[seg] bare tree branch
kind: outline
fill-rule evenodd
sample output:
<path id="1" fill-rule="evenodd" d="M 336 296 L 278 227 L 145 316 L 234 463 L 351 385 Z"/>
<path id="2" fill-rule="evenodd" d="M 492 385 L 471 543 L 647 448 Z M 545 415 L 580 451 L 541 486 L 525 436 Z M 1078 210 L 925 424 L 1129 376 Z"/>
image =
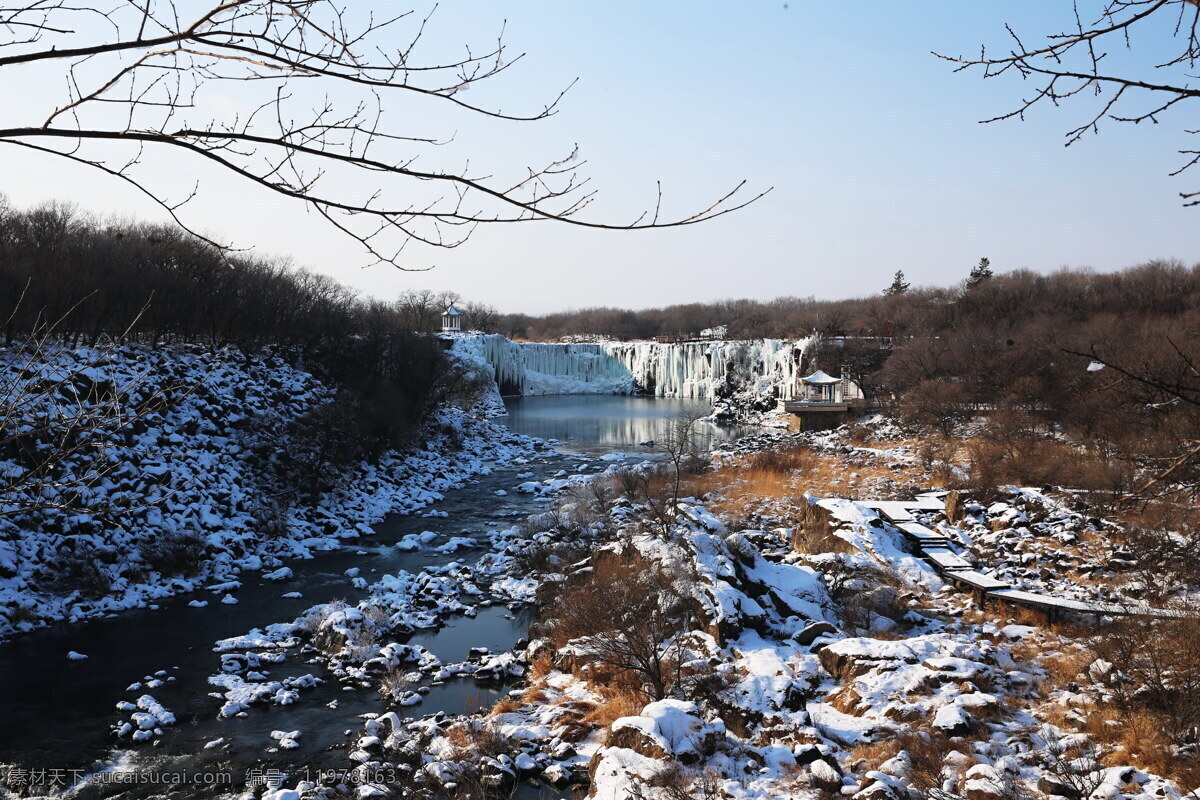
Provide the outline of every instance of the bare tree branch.
<path id="1" fill-rule="evenodd" d="M 174 151 L 305 205 L 338 231 L 352 238 L 375 260 L 409 270 L 399 260 L 409 240 L 447 249 L 463 244 L 477 225 L 548 220 L 603 230 L 651 229 L 696 224 L 741 209 L 766 193 L 745 196 L 745 180 L 696 211 L 668 218 L 661 215 L 662 191 L 657 185 L 654 206 L 624 223 L 581 216 L 594 197 L 576 150 L 527 170 L 514 182 L 460 168 L 417 167 L 426 150 L 447 141 L 400 130 L 387 123 L 399 103 L 441 102 L 456 111 L 507 122 L 541 121 L 555 114 L 572 81 L 545 106 L 523 114 L 468 98 L 467 92 L 513 67 L 524 55 L 509 56 L 501 34 L 492 46 L 449 57 L 426 57 L 424 35 L 433 12 L 421 18 L 409 11 L 378 20 L 368 8 L 339 5 L 332 0 L 183 0 L 125 0 L 106 10 L 71 4 L 70 0 L 28 0 L 0 8 L 0 74 L 18 77 L 21 69 L 46 64 L 62 65 L 67 95 L 38 120 L 20 120 L 18 108 L 3 113 L 13 122 L 0 128 L 0 142 L 61 156 L 132 184 L 192 233 L 184 213 L 196 190 L 180 201 L 169 200 L 146 157 Z M 211 109 L 232 99 L 237 103 L 249 98 L 253 111 L 220 115 Z M 366 200 L 347 186 L 372 186 Z"/>
<path id="2" fill-rule="evenodd" d="M 1033 91 L 1011 110 L 982 121 L 986 123 L 1016 118 L 1023 119 L 1026 112 L 1038 106 L 1059 106 L 1074 99 L 1091 96 L 1100 104 L 1082 123 L 1066 132 L 1065 146 L 1075 144 L 1089 133 L 1098 133 L 1102 122 L 1158 124 L 1168 112 L 1200 97 L 1194 70 L 1200 57 L 1200 0 L 1104 0 L 1090 24 L 1081 13 L 1078 1 L 1074 4 L 1074 27 L 1045 37 L 1041 46 L 1030 46 L 1009 26 L 1005 26 L 1011 42 L 1008 50 L 993 56 L 982 46 L 978 56 L 952 56 L 935 52 L 935 56 L 957 65 L 956 70 L 978 69 L 986 79 L 1012 73 L 1033 84 Z M 1152 53 L 1150 62 L 1135 66 L 1115 63 L 1110 46 L 1133 52 L 1134 35 L 1145 33 L 1137 53 Z M 1190 157 L 1172 176 L 1182 173 L 1200 160 L 1200 151 L 1183 148 L 1179 153 Z M 1200 205 L 1200 191 L 1180 192 L 1185 206 Z"/>

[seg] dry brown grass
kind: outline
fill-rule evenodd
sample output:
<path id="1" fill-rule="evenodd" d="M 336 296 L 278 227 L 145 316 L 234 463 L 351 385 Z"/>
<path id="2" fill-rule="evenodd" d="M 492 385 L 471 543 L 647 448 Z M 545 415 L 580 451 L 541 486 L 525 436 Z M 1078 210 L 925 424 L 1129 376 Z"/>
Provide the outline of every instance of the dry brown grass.
<path id="1" fill-rule="evenodd" d="M 1169 773 L 1172 765 L 1170 742 L 1162 732 L 1160 724 L 1152 714 L 1140 709 L 1120 709 L 1110 706 L 1092 708 L 1082 729 L 1105 747 L 1107 754 L 1102 760 L 1106 765 L 1115 766 L 1130 764 L 1164 775 Z"/>
<path id="2" fill-rule="evenodd" d="M 548 703 L 549 698 L 544 689 L 539 685 L 536 684 L 526 689 L 522 697 L 523 702 L 530 704 Z"/>
<path id="3" fill-rule="evenodd" d="M 971 763 L 975 760 L 968 741 L 959 739 L 949 740 L 942 734 L 924 725 L 911 725 L 901 732 L 876 742 L 857 744 L 851 752 L 847 763 L 855 765 L 865 761 L 867 765 L 861 770 L 856 765 L 855 772 L 876 769 L 886 761 L 902 752 L 907 752 L 910 761 L 909 774 L 914 785 L 927 795 L 931 789 L 939 790 L 947 771 L 945 764 L 946 757 L 952 750 L 965 755 Z"/>
<path id="4" fill-rule="evenodd" d="M 553 660 L 547 656 L 540 656 L 532 661 L 530 667 L 530 680 L 535 684 L 553 671 L 554 667 Z"/>
<path id="5" fill-rule="evenodd" d="M 1050 617 L 1046 612 L 1025 606 L 1008 605 L 1004 608 L 1008 615 L 1007 619 L 1012 619 L 1016 624 L 1025 625 L 1033 627 L 1046 628 L 1050 626 Z"/>
<path id="6" fill-rule="evenodd" d="M 379 683 L 379 692 L 387 697 L 397 700 L 413 688 L 413 682 L 407 678 L 408 674 L 405 670 L 393 668 L 382 674 Z"/>
<path id="7" fill-rule="evenodd" d="M 779 517 L 798 517 L 807 505 L 803 495 L 807 492 L 819 496 L 861 497 L 867 494 L 874 495 L 880 481 L 920 480 L 923 476 L 916 467 L 897 470 L 883 463 L 857 463 L 836 452 L 815 450 L 807 447 L 794 447 L 778 450 L 761 452 L 745 458 L 726 460 L 717 468 L 688 481 L 686 492 L 697 496 L 716 495 L 709 501 L 713 510 L 730 518 L 743 518 L 751 514 L 769 514 Z"/>
<path id="8" fill-rule="evenodd" d="M 490 713 L 494 716 L 514 712 L 519 710 L 524 706 L 523 702 L 510 697 L 506 697 L 497 702 L 493 707 Z"/>
<path id="9" fill-rule="evenodd" d="M 512 742 L 489 721 L 476 719 L 468 719 L 450 726 L 446 731 L 447 740 L 463 753 L 473 753 L 486 756 L 507 752 L 515 749 Z"/>
<path id="10" fill-rule="evenodd" d="M 989 426 L 982 434 L 965 443 L 970 465 L 965 486 L 973 487 L 987 497 L 992 496 L 998 486 L 1007 484 L 1026 485 L 1060 485 L 1093 492 L 1098 499 L 1110 499 L 1132 489 L 1134 474 L 1126 462 L 1106 459 L 1094 451 L 1064 442 L 1025 435 L 1000 426 Z"/>
<path id="11" fill-rule="evenodd" d="M 1195 756 L 1179 755 L 1164 731 L 1163 721 L 1156 713 L 1143 708 L 1120 708 L 1113 706 L 1092 708 L 1082 729 L 1099 743 L 1104 754 L 1100 760 L 1103 765 L 1112 767 L 1132 765 L 1175 781 L 1180 786 L 1196 786 L 1200 780 L 1200 761 Z"/>
<path id="12" fill-rule="evenodd" d="M 860 742 L 852 749 L 847 763 L 854 764 L 863 761 L 867 762 L 863 771 L 874 770 L 887 761 L 899 754 L 902 748 L 901 740 L 897 737 L 890 736 L 875 742 Z"/>
<path id="13" fill-rule="evenodd" d="M 1139 697 L 1102 704 L 1092 704 L 1073 709 L 1053 703 L 1040 705 L 1036 711 L 1040 719 L 1063 728 L 1071 727 L 1089 734 L 1099 746 L 1102 765 L 1115 767 L 1130 764 L 1174 781 L 1179 785 L 1196 785 L 1200 780 L 1200 758 L 1178 751 L 1168 732 L 1179 725 L 1169 712 L 1176 710 L 1166 706 L 1156 707 Z M 1047 673 L 1041 688 L 1041 695 L 1079 680 L 1096 657 L 1095 636 L 1112 636 L 1112 630 L 1097 629 L 1093 626 L 1077 626 L 1068 630 L 1056 631 L 1066 640 L 1060 649 L 1048 651 L 1045 641 L 1023 642 L 1012 646 L 1015 657 L 1037 662 Z M 1078 643 L 1092 641 L 1092 646 L 1070 645 L 1071 641 Z M 1170 637 L 1159 632 L 1159 640 L 1169 643 Z"/>
<path id="14" fill-rule="evenodd" d="M 1049 686 L 1055 688 L 1061 688 L 1078 679 L 1079 675 L 1085 671 L 1094 659 L 1094 655 L 1084 649 L 1079 649 L 1068 651 L 1060 651 L 1052 655 L 1045 655 L 1038 659 L 1038 663 L 1046 670 Z"/>
<path id="15" fill-rule="evenodd" d="M 645 696 L 641 692 L 617 687 L 606 687 L 608 691 L 600 691 L 604 701 L 583 715 L 582 721 L 592 726 L 607 728 L 620 717 L 639 715 L 646 703 Z M 603 687 L 593 687 L 593 689 L 600 689 Z"/>

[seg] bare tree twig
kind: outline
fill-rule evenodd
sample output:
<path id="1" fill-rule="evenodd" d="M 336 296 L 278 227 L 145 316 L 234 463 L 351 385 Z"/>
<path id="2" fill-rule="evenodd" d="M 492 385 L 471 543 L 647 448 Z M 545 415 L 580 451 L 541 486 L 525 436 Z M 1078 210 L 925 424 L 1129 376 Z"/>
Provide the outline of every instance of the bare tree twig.
<path id="1" fill-rule="evenodd" d="M 531 122 L 553 117 L 574 80 L 542 107 L 522 114 L 468 98 L 467 92 L 505 72 L 524 57 L 508 55 L 502 32 L 493 46 L 452 57 L 426 58 L 423 39 L 432 14 L 420 18 L 410 11 L 377 20 L 370 11 L 325 0 L 210 0 L 207 7 L 182 0 L 126 0 L 106 10 L 74 6 L 67 0 L 29 0 L 0 8 L 0 75 L 43 64 L 61 65 L 67 78 L 66 97 L 39 120 L 19 120 L 16 108 L 2 114 L 13 122 L 0 128 L 0 142 L 66 158 L 133 185 L 190 232 L 197 233 L 184 214 L 197 189 L 181 200 L 170 201 L 145 156 L 177 152 L 304 205 L 363 248 L 374 260 L 406 269 L 420 268 L 400 261 L 409 240 L 444 249 L 460 246 L 479 224 L 553 221 L 602 230 L 652 229 L 697 224 L 743 208 L 766 194 L 745 195 L 745 180 L 694 212 L 663 217 L 661 186 L 657 186 L 654 207 L 626 223 L 582 217 L 595 194 L 581 174 L 578 150 L 528 169 L 516 183 L 458 168 L 418 168 L 423 148 L 446 144 L 442 139 L 399 130 L 388 122 L 400 103 L 439 103 L 459 112 L 506 122 Z M 253 112 L 213 113 L 214 103 L 250 98 Z M 366 200 L 348 186 L 373 186 Z M 180 21 L 199 5 L 190 22 Z"/>
<path id="2" fill-rule="evenodd" d="M 1041 46 L 1030 46 L 1008 25 L 1009 48 L 994 56 L 983 46 L 977 56 L 955 56 L 934 52 L 937 57 L 956 65 L 956 72 L 976 68 L 986 79 L 1013 73 L 1033 84 L 1033 91 L 1009 111 L 981 121 L 987 123 L 1023 117 L 1028 110 L 1047 105 L 1056 107 L 1086 96 L 1100 98 L 1098 109 L 1066 134 L 1065 146 L 1075 144 L 1089 133 L 1098 133 L 1102 122 L 1131 123 L 1159 123 L 1166 113 L 1200 97 L 1200 88 L 1194 84 L 1194 70 L 1200 57 L 1200 0 L 1105 0 L 1091 22 L 1086 22 L 1077 1 L 1074 5 L 1074 28 L 1046 36 Z M 1115 46 L 1132 52 L 1134 35 L 1144 33 L 1149 42 L 1138 47 L 1154 55 L 1146 65 L 1117 65 L 1108 47 Z M 1179 175 L 1200 160 L 1200 151 L 1184 148 L 1179 154 L 1192 157 L 1170 175 Z M 1200 205 L 1200 191 L 1180 192 L 1185 206 Z M 1176 49 L 1164 59 L 1162 54 L 1174 43 Z"/>

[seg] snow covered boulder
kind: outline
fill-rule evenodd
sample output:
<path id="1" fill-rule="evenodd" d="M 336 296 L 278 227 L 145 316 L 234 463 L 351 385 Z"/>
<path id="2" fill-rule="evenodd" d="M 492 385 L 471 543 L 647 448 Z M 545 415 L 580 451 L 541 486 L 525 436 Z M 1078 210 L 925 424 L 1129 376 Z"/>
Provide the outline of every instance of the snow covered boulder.
<path id="1" fill-rule="evenodd" d="M 976 764 L 969 769 L 965 776 L 964 792 L 968 800 L 996 800 L 1006 795 L 1006 785 L 994 767 L 986 764 Z"/>
<path id="2" fill-rule="evenodd" d="M 313 637 L 313 645 L 330 654 L 341 652 L 348 643 L 369 641 L 374 638 L 375 624 L 360 609 L 351 607 L 333 609 L 321 620 Z"/>
<path id="3" fill-rule="evenodd" d="M 646 706 L 638 716 L 620 718 L 613 723 L 605 746 L 632 750 L 649 758 L 660 759 L 672 758 L 684 764 L 692 764 L 713 753 L 726 734 L 724 724 L 719 721 L 707 723 L 700 717 L 696 703 L 670 699 L 655 702 Z"/>
<path id="4" fill-rule="evenodd" d="M 589 767 L 590 797 L 594 800 L 628 800 L 639 795 L 643 786 L 662 772 L 664 765 L 662 761 L 645 756 L 631 749 L 616 747 L 606 747 L 598 750 Z M 550 772 L 560 765 L 555 764 L 548 768 L 544 774 L 547 779 L 553 781 Z"/>
<path id="5" fill-rule="evenodd" d="M 162 727 L 174 725 L 176 721 L 175 715 L 164 707 L 150 695 L 142 695 L 135 704 L 126 702 L 118 703 L 118 709 L 124 711 L 134 710 L 129 721 L 115 725 L 113 729 L 117 736 L 124 738 L 128 737 L 137 742 L 144 742 L 163 734 Z"/>
<path id="6" fill-rule="evenodd" d="M 491 656 L 481 662 L 479 666 L 474 670 L 473 675 L 476 680 L 484 680 L 499 681 L 509 677 L 520 678 L 524 676 L 526 668 L 512 653 L 504 653 L 497 656 Z"/>
<path id="7" fill-rule="evenodd" d="M 916 652 L 905 642 L 864 638 L 859 637 L 840 640 L 822 649 L 819 654 L 822 666 L 831 674 L 845 680 L 859 677 L 879 667 L 888 667 L 897 662 L 911 664 L 917 664 L 920 659 Z"/>
<path id="8" fill-rule="evenodd" d="M 957 737 L 966 736 L 971 731 L 971 718 L 959 704 L 950 704 L 938 709 L 931 726 L 950 737 Z"/>
<path id="9" fill-rule="evenodd" d="M 519 753 L 514 760 L 514 765 L 520 777 L 530 777 L 542 772 L 542 767 L 532 756 L 527 753 Z"/>
<path id="10" fill-rule="evenodd" d="M 1061 780 L 1048 776 L 1041 776 L 1036 784 L 1039 791 L 1050 797 L 1073 798 L 1077 796 L 1078 792 L 1074 790 Z"/>
<path id="11" fill-rule="evenodd" d="M 813 761 L 809 766 L 810 777 L 815 787 L 827 792 L 838 792 L 842 785 L 842 774 L 825 759 L 821 758 Z"/>
<path id="12" fill-rule="evenodd" d="M 900 800 L 909 796 L 908 788 L 905 782 L 896 776 L 881 770 L 869 770 L 860 781 L 861 789 L 853 795 L 854 800 Z"/>
<path id="13" fill-rule="evenodd" d="M 570 784 L 575 780 L 575 776 L 571 769 L 561 764 L 554 763 L 547 767 L 543 773 L 543 777 L 553 785 L 557 787 L 562 787 Z"/>
<path id="14" fill-rule="evenodd" d="M 836 627 L 829 623 L 824 621 L 818 621 L 807 624 L 797 635 L 793 636 L 793 640 L 799 645 L 808 647 L 813 644 L 818 638 L 828 636 L 837 636 L 837 631 Z"/>
<path id="15" fill-rule="evenodd" d="M 276 730 L 271 732 L 271 738 L 278 742 L 278 747 L 285 750 L 296 749 L 300 746 L 298 740 L 301 735 L 300 731 L 280 731 Z"/>

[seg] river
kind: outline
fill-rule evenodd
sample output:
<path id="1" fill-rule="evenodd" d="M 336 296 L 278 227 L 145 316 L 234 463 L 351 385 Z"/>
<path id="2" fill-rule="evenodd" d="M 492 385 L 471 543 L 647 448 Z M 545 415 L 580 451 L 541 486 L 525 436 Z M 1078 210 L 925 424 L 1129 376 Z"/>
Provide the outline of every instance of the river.
<path id="1" fill-rule="evenodd" d="M 510 414 L 505 422 L 515 431 L 538 438 L 559 440 L 561 451 L 594 455 L 623 451 L 650 455 L 654 449 L 646 443 L 661 439 L 671 418 L 685 410 L 692 401 L 634 396 L 586 395 L 550 395 L 508 398 L 505 402 Z M 698 445 L 703 449 L 711 449 L 714 445 L 762 429 L 748 426 L 718 426 L 703 422 L 696 427 Z"/>
<path id="2" fill-rule="evenodd" d="M 397 569 L 415 573 L 427 566 L 478 557 L 478 550 L 447 555 L 428 551 L 404 552 L 392 546 L 405 535 L 433 529 L 444 535 L 479 535 L 508 526 L 545 506 L 531 495 L 505 492 L 525 480 L 518 473 L 532 472 L 538 481 L 564 470 L 575 471 L 592 457 L 618 451 L 649 455 L 646 442 L 659 437 L 668 419 L 684 405 L 678 401 L 634 397 L 560 396 L 512 399 L 506 424 L 517 432 L 561 442 L 560 452 L 496 470 L 447 495 L 436 507 L 446 518 L 396 515 L 375 526 L 376 534 L 314 559 L 290 563 L 295 578 L 280 584 L 246 573 L 235 605 L 218 603 L 219 595 L 203 592 L 162 601 L 158 610 L 136 610 L 84 623 L 59 625 L 0 644 L 0 763 L 50 771 L 65 784 L 88 767 L 123 761 L 132 769 L 163 772 L 208 770 L 232 775 L 236 789 L 249 768 L 278 769 L 303 778 L 303 770 L 346 765 L 347 731 L 357 737 L 363 713 L 379 713 L 386 704 L 373 690 L 346 691 L 335 679 L 303 692 L 298 703 L 284 706 L 255 706 L 246 716 L 220 720 L 208 677 L 220 669 L 213 642 L 277 622 L 291 621 L 310 606 L 343 598 L 353 604 L 366 593 L 351 586 L 345 571 L 357 567 L 369 583 Z M 496 652 L 510 649 L 528 627 L 521 610 L 493 604 L 472 617 L 456 616 L 439 629 L 415 634 L 408 641 L 423 645 L 445 662 L 465 660 L 471 647 L 485 646 Z M 157 747 L 116 744 L 110 726 L 129 715 L 116 710 L 116 704 L 148 692 L 177 716 L 177 724 L 165 729 Z M 505 689 L 461 678 L 431 687 L 422 704 L 397 713 L 422 716 L 438 712 L 458 714 L 490 705 Z M 163 786 L 108 784 L 90 784 L 83 796 L 138 797 L 162 793 Z M 291 658 L 270 672 L 273 680 L 310 673 L 325 679 L 323 667 Z M 272 731 L 302 730 L 299 749 L 269 753 Z M 127 687 L 163 670 L 163 686 L 131 693 Z M 744 432 L 705 426 L 709 443 Z M 174 796 L 214 796 L 220 790 L 179 787 Z M 205 752 L 204 743 L 224 737 L 230 747 Z M 87 661 L 68 661 L 69 650 L 87 653 Z M 203 609 L 188 606 L 198 596 L 211 602 Z"/>

